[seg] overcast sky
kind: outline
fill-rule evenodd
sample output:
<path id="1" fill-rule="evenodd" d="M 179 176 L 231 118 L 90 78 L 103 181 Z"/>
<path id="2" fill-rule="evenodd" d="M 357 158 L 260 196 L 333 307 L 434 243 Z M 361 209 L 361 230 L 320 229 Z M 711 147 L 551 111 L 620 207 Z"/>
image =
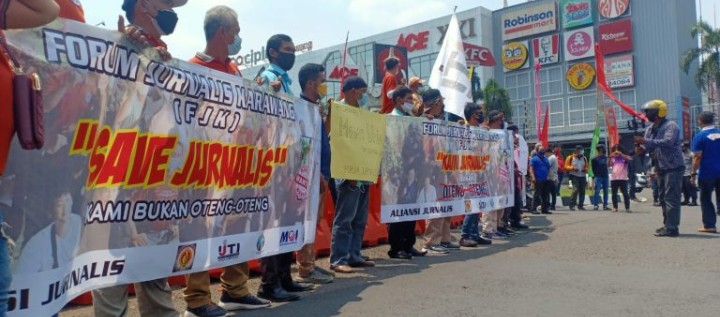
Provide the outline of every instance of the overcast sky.
<path id="1" fill-rule="evenodd" d="M 250 0 L 189 0 L 187 5 L 176 10 L 180 19 L 174 34 L 166 38 L 170 51 L 176 58 L 187 59 L 203 48 L 205 43 L 202 28 L 205 11 L 214 6 L 222 4 L 230 7 L 237 11 L 241 28 L 240 36 L 243 40 L 241 54 L 260 49 L 271 34 L 282 33 L 290 35 L 296 44 L 313 41 L 314 49 L 323 48 L 344 42 L 346 34 L 349 30 L 351 40 L 361 38 L 446 15 L 451 13 L 456 4 L 460 12 L 478 6 L 482 6 L 495 11 L 503 6 L 503 0 L 316 0 L 292 0 L 272 1 Z M 121 11 L 122 0 L 81 0 L 85 9 L 87 22 L 91 24 L 105 23 L 105 27 L 116 28 L 118 15 Z M 720 0 L 701 0 L 705 19 L 713 23 L 713 6 L 720 7 Z M 510 6 L 527 0 L 508 0 Z M 657 1 L 655 0 L 634 0 L 638 1 Z"/>

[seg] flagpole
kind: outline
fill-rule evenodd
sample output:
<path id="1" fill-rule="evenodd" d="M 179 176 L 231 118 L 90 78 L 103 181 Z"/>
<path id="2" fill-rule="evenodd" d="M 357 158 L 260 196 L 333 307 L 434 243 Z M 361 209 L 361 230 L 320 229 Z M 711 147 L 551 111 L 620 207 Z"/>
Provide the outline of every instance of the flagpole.
<path id="1" fill-rule="evenodd" d="M 347 50 L 349 35 L 349 31 L 347 31 L 346 36 L 342 59 L 342 66 L 340 74 L 341 75 L 340 88 L 340 96 L 341 100 L 343 97 L 342 88 L 346 76 L 345 72 L 346 68 L 346 64 Z"/>

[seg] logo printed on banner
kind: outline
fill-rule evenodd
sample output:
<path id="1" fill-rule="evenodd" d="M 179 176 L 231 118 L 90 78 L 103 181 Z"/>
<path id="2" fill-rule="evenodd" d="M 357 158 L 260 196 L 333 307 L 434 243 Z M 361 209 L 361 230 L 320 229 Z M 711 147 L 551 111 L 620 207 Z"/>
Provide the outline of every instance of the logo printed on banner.
<path id="1" fill-rule="evenodd" d="M 528 67 L 527 62 L 528 57 L 528 53 L 527 49 L 526 42 L 511 42 L 503 46 L 502 53 L 502 62 L 504 67 L 506 71 L 511 70 L 515 70 Z"/>
<path id="2" fill-rule="evenodd" d="M 232 259 L 238 258 L 240 254 L 240 243 L 229 243 L 224 238 L 223 244 L 218 246 L 218 254 L 217 261 L 224 261 Z"/>
<path id="3" fill-rule="evenodd" d="M 632 23 L 630 18 L 618 21 L 599 25 L 599 35 L 600 33 L 599 41 L 603 54 L 606 55 L 617 53 L 632 51 L 633 47 L 632 30 Z"/>
<path id="4" fill-rule="evenodd" d="M 594 56 L 594 36 L 593 26 L 571 31 L 565 33 L 565 59 L 568 61 Z"/>
<path id="5" fill-rule="evenodd" d="M 562 23 L 564 28 L 569 28 L 589 24 L 593 22 L 591 0 L 561 0 Z"/>
<path id="6" fill-rule="evenodd" d="M 584 63 L 573 64 L 568 70 L 566 74 L 566 79 L 571 87 L 577 90 L 583 90 L 588 88 L 592 83 L 594 79 L 595 75 L 595 70 L 591 64 L 583 62 Z"/>
<path id="7" fill-rule="evenodd" d="M 503 40 L 509 40 L 521 37 L 528 36 L 545 32 L 557 30 L 556 15 L 557 9 L 554 2 L 534 6 L 506 13 L 501 16 L 502 25 L 501 26 Z"/>
<path id="8" fill-rule="evenodd" d="M 472 210 L 472 204 L 471 200 L 465 200 L 465 213 L 470 213 Z"/>
<path id="9" fill-rule="evenodd" d="M 630 0 L 598 0 L 598 10 L 601 16 L 606 19 L 612 19 L 616 18 L 625 14 L 629 7 Z"/>
<path id="10" fill-rule="evenodd" d="M 607 84 L 611 88 L 617 88 L 630 87 L 634 86 L 634 70 L 633 55 L 623 55 L 604 60 L 606 79 Z"/>
<path id="11" fill-rule="evenodd" d="M 261 252 L 263 250 L 265 243 L 265 238 L 263 233 L 261 233 L 258 238 L 256 242 L 256 248 L 257 252 Z"/>
<path id="12" fill-rule="evenodd" d="M 291 245 L 298 243 L 300 239 L 299 232 L 300 231 L 296 229 L 294 230 L 287 230 L 282 232 L 280 236 L 280 240 L 279 244 L 280 246 Z"/>
<path id="13" fill-rule="evenodd" d="M 193 244 L 179 245 L 174 263 L 173 273 L 178 272 L 190 270 L 192 269 L 194 263 L 196 252 L 196 245 L 194 242 Z"/>
<path id="14" fill-rule="evenodd" d="M 559 36 L 560 35 L 556 34 L 551 35 L 533 39 L 532 41 L 534 64 L 544 65 L 553 64 L 559 62 Z"/>

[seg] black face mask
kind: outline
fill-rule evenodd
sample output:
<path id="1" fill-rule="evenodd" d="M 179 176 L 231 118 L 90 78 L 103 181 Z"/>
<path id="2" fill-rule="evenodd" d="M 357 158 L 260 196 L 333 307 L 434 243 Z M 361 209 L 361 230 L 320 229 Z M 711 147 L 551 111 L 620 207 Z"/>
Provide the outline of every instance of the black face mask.
<path id="1" fill-rule="evenodd" d="M 476 118 L 479 123 L 485 122 L 484 121 L 484 115 L 481 113 L 480 113 L 476 115 Z"/>
<path id="2" fill-rule="evenodd" d="M 289 71 L 293 66 L 295 62 L 295 54 L 293 53 L 278 52 L 278 55 L 276 59 L 276 62 L 279 67 L 286 71 Z"/>
<path id="3" fill-rule="evenodd" d="M 162 35 L 168 35 L 173 33 L 178 21 L 177 15 L 174 11 L 168 10 L 163 10 L 158 12 L 157 16 L 153 18 L 155 26 Z"/>

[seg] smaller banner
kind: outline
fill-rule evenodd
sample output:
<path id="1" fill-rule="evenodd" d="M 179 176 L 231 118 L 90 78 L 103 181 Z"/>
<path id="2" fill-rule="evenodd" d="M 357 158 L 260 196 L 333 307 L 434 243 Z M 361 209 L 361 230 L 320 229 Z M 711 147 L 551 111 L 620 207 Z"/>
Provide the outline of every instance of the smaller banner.
<path id="1" fill-rule="evenodd" d="M 331 174 L 334 178 L 376 182 L 384 149 L 386 122 L 387 116 L 379 114 L 333 101 L 331 108 L 331 136 L 330 140 L 332 157 L 331 164 Z"/>
<path id="2" fill-rule="evenodd" d="M 595 53 L 593 49 L 595 41 L 594 38 L 594 30 L 592 26 L 564 32 L 564 54 L 566 62 L 594 56 Z"/>
<path id="3" fill-rule="evenodd" d="M 562 16 L 562 24 L 564 28 L 570 28 L 589 24 L 593 23 L 593 16 L 591 0 L 561 0 L 560 5 Z"/>
<path id="4" fill-rule="evenodd" d="M 489 131 L 442 121 L 429 121 L 418 118 L 389 116 L 387 120 L 386 143 L 381 169 L 383 182 L 382 186 L 381 223 L 389 223 L 425 219 L 441 218 L 501 209 L 513 205 L 513 163 L 512 135 L 502 130 L 493 130 Z"/>

